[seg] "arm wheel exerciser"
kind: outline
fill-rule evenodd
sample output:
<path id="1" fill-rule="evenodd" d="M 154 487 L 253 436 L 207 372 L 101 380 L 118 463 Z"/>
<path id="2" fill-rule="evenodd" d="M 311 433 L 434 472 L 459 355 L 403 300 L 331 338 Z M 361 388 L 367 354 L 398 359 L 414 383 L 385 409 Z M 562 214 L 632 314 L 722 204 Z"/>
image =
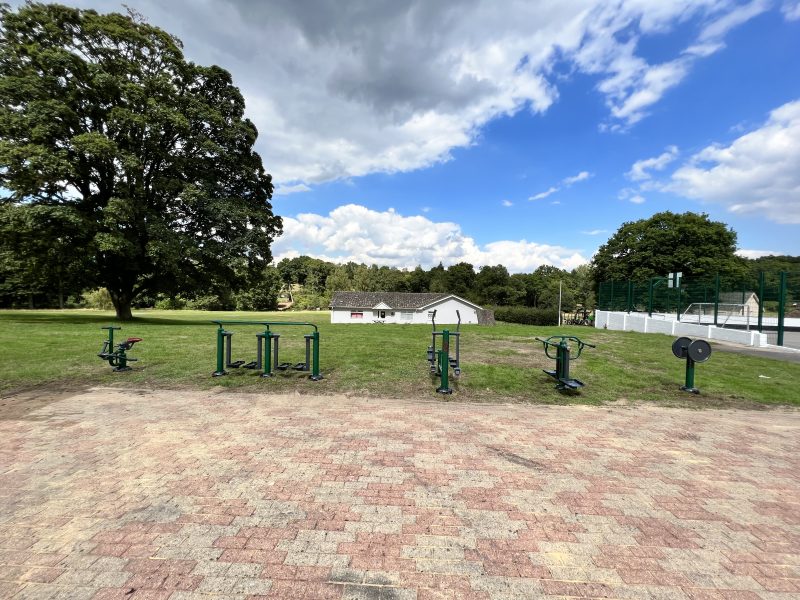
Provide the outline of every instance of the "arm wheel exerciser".
<path id="1" fill-rule="evenodd" d="M 594 345 L 584 342 L 575 336 L 557 335 L 543 339 L 536 337 L 536 340 L 543 343 L 544 349 L 547 357 L 556 360 L 555 370 L 549 370 L 543 369 L 543 372 L 557 380 L 556 389 L 561 391 L 570 390 L 576 390 L 585 385 L 582 381 L 570 377 L 570 362 L 579 358 L 585 347 L 596 348 Z M 575 355 L 571 355 L 570 341 L 575 342 L 578 349 Z M 551 353 L 551 350 L 556 353 L 554 357 Z"/>
<path id="2" fill-rule="evenodd" d="M 706 340 L 700 339 L 693 340 L 687 337 L 680 337 L 672 343 L 672 351 L 675 357 L 686 361 L 685 384 L 680 389 L 690 393 L 699 394 L 701 391 L 694 386 L 694 382 L 695 364 L 705 362 L 710 358 L 712 350 L 710 345 Z"/>
<path id="3" fill-rule="evenodd" d="M 103 360 L 106 360 L 112 366 L 112 370 L 116 372 L 132 370 L 126 363 L 139 360 L 126 355 L 127 351 L 131 350 L 134 344 L 142 341 L 142 338 L 134 337 L 130 337 L 115 346 L 114 341 L 114 330 L 121 330 L 121 327 L 107 326 L 100 328 L 108 331 L 108 339 L 104 341 L 101 349 L 97 356 Z"/>

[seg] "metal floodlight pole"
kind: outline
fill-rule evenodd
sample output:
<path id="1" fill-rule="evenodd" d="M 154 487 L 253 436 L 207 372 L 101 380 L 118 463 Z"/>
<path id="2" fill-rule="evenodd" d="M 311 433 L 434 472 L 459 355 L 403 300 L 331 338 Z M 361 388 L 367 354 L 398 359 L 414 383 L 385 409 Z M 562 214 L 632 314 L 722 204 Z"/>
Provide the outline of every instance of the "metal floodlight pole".
<path id="1" fill-rule="evenodd" d="M 784 324 L 786 304 L 787 288 L 787 272 L 780 272 L 778 307 L 778 323 L 777 346 L 784 346 L 784 331 L 785 327 Z"/>
<path id="2" fill-rule="evenodd" d="M 559 280 L 559 288 L 558 309 L 558 315 L 557 322 L 558 326 L 560 326 L 562 322 L 561 305 L 562 297 L 561 280 Z"/>
<path id="3" fill-rule="evenodd" d="M 765 288 L 765 274 L 763 270 L 759 274 L 759 281 L 758 304 L 758 330 L 761 334 L 763 327 L 764 302 Z"/>

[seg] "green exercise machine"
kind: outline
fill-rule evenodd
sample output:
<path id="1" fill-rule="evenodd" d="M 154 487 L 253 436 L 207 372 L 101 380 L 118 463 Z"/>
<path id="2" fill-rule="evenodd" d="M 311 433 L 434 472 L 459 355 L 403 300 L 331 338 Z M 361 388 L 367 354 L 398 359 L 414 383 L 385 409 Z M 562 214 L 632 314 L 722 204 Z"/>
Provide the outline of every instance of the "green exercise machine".
<path id="1" fill-rule="evenodd" d="M 317 326 L 311 323 L 303 322 L 236 321 L 215 320 L 211 322 L 218 326 L 216 341 L 216 370 L 212 373 L 212 377 L 227 375 L 227 369 L 249 369 L 261 372 L 260 377 L 272 377 L 275 372 L 291 370 L 310 372 L 309 379 L 317 381 L 323 378 L 319 371 L 319 332 Z M 304 336 L 305 344 L 305 361 L 296 363 L 279 362 L 279 342 L 281 335 L 271 330 L 272 327 L 283 327 L 286 326 L 307 326 L 314 329 Z M 232 337 L 235 333 L 224 327 L 238 325 L 261 325 L 265 330 L 256 334 L 256 359 L 249 362 L 242 360 L 232 360 Z"/>
<path id="2" fill-rule="evenodd" d="M 460 364 L 460 312 L 456 310 L 458 322 L 456 331 L 452 332 L 447 329 L 436 331 L 435 319 L 437 310 L 433 310 L 431 318 L 433 330 L 432 335 L 432 343 L 427 350 L 427 359 L 430 365 L 431 374 L 440 378 L 440 385 L 435 391 L 444 394 L 452 394 L 453 389 L 449 387 L 449 369 L 453 369 L 454 377 L 459 377 L 461 373 Z M 450 357 L 450 337 L 454 338 L 455 354 L 453 358 Z M 441 337 L 441 348 L 437 350 L 437 337 Z"/>
<path id="3" fill-rule="evenodd" d="M 113 371 L 118 372 L 131 370 L 127 363 L 137 361 L 138 359 L 127 356 L 127 351 L 131 350 L 134 344 L 142 341 L 142 338 L 134 337 L 130 337 L 115 346 L 114 341 L 114 331 L 121 330 L 121 327 L 109 326 L 103 326 L 100 330 L 108 330 L 108 336 L 97 356 L 103 360 L 107 361 L 112 368 Z"/>
<path id="4" fill-rule="evenodd" d="M 685 384 L 680 389 L 690 393 L 699 394 L 700 390 L 694 387 L 694 374 L 695 364 L 705 362 L 710 358 L 711 352 L 711 346 L 706 340 L 700 339 L 693 340 L 687 337 L 680 337 L 672 343 L 672 351 L 675 357 L 686 361 Z"/>
<path id="5" fill-rule="evenodd" d="M 597 346 L 584 342 L 575 336 L 555 335 L 544 339 L 534 338 L 543 344 L 546 356 L 556 360 L 555 370 L 549 370 L 543 369 L 543 372 L 557 380 L 556 389 L 561 391 L 570 390 L 576 390 L 585 385 L 583 382 L 570 376 L 570 362 L 579 358 L 585 347 L 593 348 Z M 577 346 L 577 353 L 573 356 L 571 352 L 570 342 L 575 342 Z M 555 352 L 555 356 L 551 355 L 551 351 Z"/>

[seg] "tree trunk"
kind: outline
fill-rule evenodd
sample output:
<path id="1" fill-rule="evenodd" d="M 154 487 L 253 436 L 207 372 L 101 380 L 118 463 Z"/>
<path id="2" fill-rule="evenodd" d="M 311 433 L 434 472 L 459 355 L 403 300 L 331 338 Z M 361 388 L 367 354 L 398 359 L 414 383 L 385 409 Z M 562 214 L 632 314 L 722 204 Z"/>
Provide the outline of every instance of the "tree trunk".
<path id="1" fill-rule="evenodd" d="M 109 293 L 116 312 L 117 319 L 123 321 L 128 321 L 132 319 L 131 305 L 132 297 L 131 293 L 122 292 L 109 289 Z"/>

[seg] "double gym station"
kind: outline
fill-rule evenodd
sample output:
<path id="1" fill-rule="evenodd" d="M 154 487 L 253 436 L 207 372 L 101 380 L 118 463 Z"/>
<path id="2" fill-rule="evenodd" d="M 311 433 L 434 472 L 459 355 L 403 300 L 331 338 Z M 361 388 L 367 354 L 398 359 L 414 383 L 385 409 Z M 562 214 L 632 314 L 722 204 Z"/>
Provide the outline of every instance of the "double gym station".
<path id="1" fill-rule="evenodd" d="M 212 377 L 220 377 L 228 374 L 227 369 L 248 369 L 260 372 L 261 377 L 272 377 L 276 372 L 293 370 L 303 372 L 311 372 L 308 378 L 316 382 L 323 378 L 319 370 L 319 332 L 316 325 L 308 322 L 215 320 L 211 322 L 218 326 L 216 337 L 216 370 L 212 373 Z M 296 363 L 280 362 L 279 355 L 279 345 L 281 334 L 275 333 L 270 327 L 285 327 L 306 326 L 314 329 L 309 333 L 304 334 L 305 346 L 305 361 Z M 235 332 L 225 329 L 225 326 L 248 326 L 256 325 L 264 327 L 263 331 L 256 334 L 256 357 L 254 361 L 232 360 L 232 338 Z"/>

